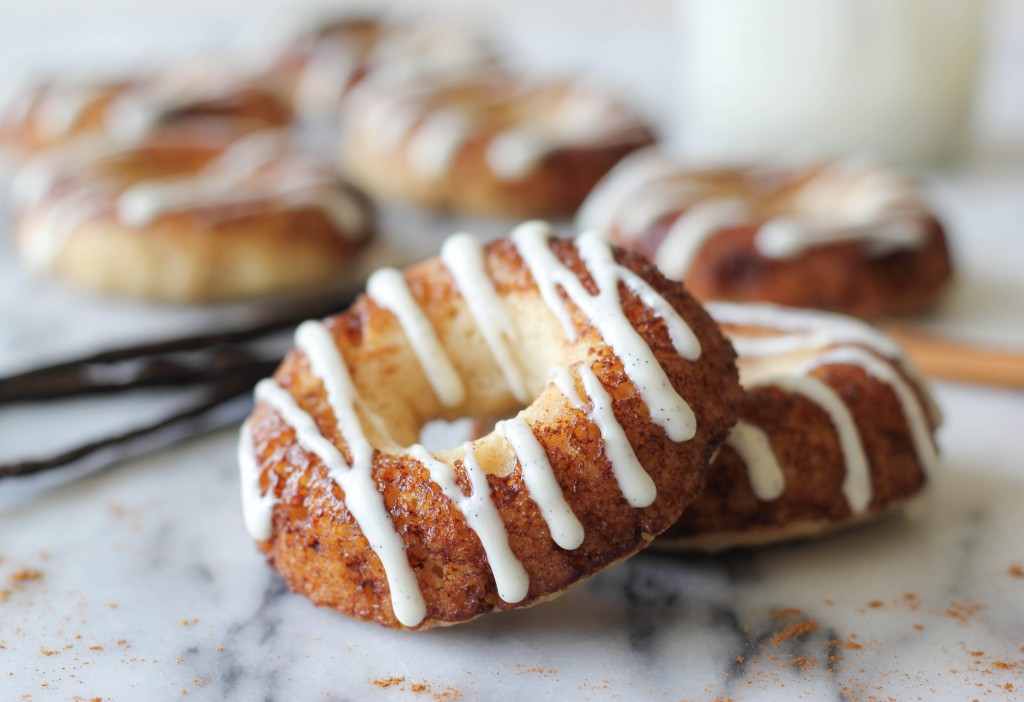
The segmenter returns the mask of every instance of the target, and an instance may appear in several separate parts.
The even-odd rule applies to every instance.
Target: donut
[[[129,147],[113,147],[105,143],[84,142],[36,157],[20,171],[11,187],[18,205],[14,231],[16,250],[26,267],[99,292],[173,302],[212,302],[339,282],[374,230],[374,215],[368,199],[326,167],[294,152],[282,132],[257,132],[235,141],[154,138]]]
[[[306,24],[284,41],[270,71],[284,83],[297,112],[304,117],[335,119],[352,89],[365,78],[380,70],[415,75],[430,74],[492,63],[494,59],[493,51],[482,38],[462,26],[432,22],[402,24],[369,17],[330,17]]]
[[[283,96],[265,80],[245,76],[207,58],[172,65],[148,76],[117,78],[74,76],[41,80],[16,93],[0,111],[0,146],[21,158],[67,144],[84,137],[126,145],[157,132],[213,132],[223,136],[240,136],[252,132],[284,127],[292,120],[292,112]]]
[[[658,548],[715,551],[740,546],[753,546],[828,533],[879,518],[902,507],[921,492],[936,469],[937,453],[933,435],[942,417],[914,367],[893,340],[859,320],[829,313],[785,308],[767,304],[709,303],[706,307],[736,348],[744,395],[739,404],[739,421],[713,462],[704,492],[657,542]]]
[[[707,170],[689,170],[652,149],[629,156],[595,188],[577,215],[577,226],[598,229],[619,245],[647,254],[670,279],[684,279],[689,290],[700,299],[745,302],[769,302],[785,306],[822,309],[865,318],[917,313],[933,305],[951,277],[951,263],[944,230],[906,176],[885,167],[851,160],[798,168],[759,168]]]
[[[343,116],[343,167],[350,177],[373,194],[463,213],[524,217],[572,214],[598,180],[625,154],[652,141],[652,134],[630,110],[598,90],[574,82],[528,83],[499,69],[407,79],[387,76],[365,81],[353,93]]]
[[[47,79],[25,85],[20,85],[8,89],[0,106],[0,148],[18,158],[66,143],[73,139],[86,135],[94,135],[104,132],[107,112],[112,102],[132,87],[131,79],[84,77],[73,76]]]
[[[294,591],[358,619],[413,629],[464,622],[487,612],[527,606],[557,596],[566,588],[639,550],[674,522],[700,489],[707,464],[734,421],[734,404],[740,392],[731,349],[701,306],[639,256],[618,250],[592,234],[573,242],[552,239],[550,226],[534,221],[515,228],[510,239],[483,245],[467,234],[446,241],[440,257],[405,270],[383,269],[370,276],[365,296],[343,315],[299,326],[295,345],[273,377],[256,385],[256,407],[242,429],[239,448],[245,522],[270,563]],[[504,417],[490,433],[454,448],[430,452],[417,442],[424,422],[465,416]]]

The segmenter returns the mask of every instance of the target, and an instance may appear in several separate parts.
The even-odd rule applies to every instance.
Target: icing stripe
[[[772,336],[747,336],[730,332],[729,337],[739,356],[755,357],[818,349],[837,344],[856,344],[865,346],[888,358],[893,359],[903,373],[918,387],[926,387],[923,377],[901,347],[892,339],[865,322],[842,315],[814,310],[791,308],[768,304],[709,302],[705,308],[718,323],[771,329],[789,333]],[[928,394],[924,393],[926,400],[926,409],[933,425],[942,423],[942,411]]]
[[[519,461],[523,478],[532,499],[538,507],[556,544],[566,550],[576,549],[583,543],[584,529],[566,501],[561,487],[555,477],[544,447],[540,444],[529,425],[518,417],[497,423],[496,430],[509,441]]]
[[[648,186],[671,176],[677,169],[664,154],[653,147],[634,152],[623,159],[597,185],[580,208],[576,218],[576,228],[581,231],[593,229],[605,231],[621,216],[626,216],[623,205],[636,195],[648,192]],[[645,222],[652,224],[670,211],[660,206],[664,199],[660,197],[657,202],[650,202],[651,207],[645,209]],[[629,227],[626,234],[633,233],[637,229]]]
[[[325,215],[340,235],[350,238],[362,236],[366,226],[365,216],[350,194],[338,184],[334,175],[305,162],[296,162],[289,158],[289,139],[279,130],[264,130],[242,138],[227,148],[198,172],[190,176],[140,182],[126,189],[117,199],[116,210],[120,221],[128,226],[143,227],[167,213],[228,206],[251,205],[281,209],[317,208]],[[263,169],[278,164],[289,166],[274,173],[266,174],[257,182],[253,182],[254,176]],[[240,216],[233,211],[227,217]]]
[[[543,300],[562,325],[567,337],[572,341],[578,336],[569,310],[557,290],[561,289],[597,330],[622,363],[626,373],[647,405],[652,421],[661,426],[672,441],[679,442],[691,439],[696,431],[696,420],[691,408],[677,392],[647,343],[633,327],[624,312],[618,288],[620,281],[644,293],[644,302],[666,321],[677,352],[692,361],[699,357],[700,346],[692,332],[671,306],[646,285],[637,286],[638,276],[623,274],[624,269],[615,262],[608,244],[595,233],[586,233],[577,238],[577,248],[598,289],[597,296],[590,295],[575,274],[562,264],[548,244],[552,234],[550,226],[541,222],[527,222],[513,230],[511,237],[540,291]]]
[[[635,508],[642,508],[653,504],[658,492],[655,483],[640,464],[621,424],[615,416],[612,405],[612,399],[592,369],[584,366],[579,367],[584,390],[590,399],[589,407],[581,398],[570,373],[566,368],[559,366],[552,369],[550,376],[552,381],[572,404],[582,411],[598,428],[604,441],[605,451],[620,489],[629,505]]]
[[[758,380],[752,387],[772,386],[787,392],[803,395],[821,407],[829,416],[836,431],[844,458],[846,472],[842,485],[842,491],[852,512],[856,514],[866,510],[871,500],[872,488],[868,463],[859,432],[851,412],[840,396],[828,385],[812,376],[786,375]]]
[[[460,112],[450,109],[432,111],[420,122],[413,133],[407,146],[407,152],[412,172],[422,180],[432,180],[442,177],[449,170],[454,159],[472,133],[473,128],[466,116]]]
[[[877,218],[865,224],[855,224],[845,225],[829,220],[816,221],[806,216],[793,216],[777,217],[767,221],[757,231],[754,242],[757,251],[766,258],[784,260],[796,258],[815,248],[849,242],[861,242],[867,252],[878,255],[903,249],[911,249],[923,246],[927,239],[928,228],[918,214],[896,214]]]
[[[655,253],[654,261],[663,274],[670,278],[682,280],[688,272],[698,252],[709,237],[722,229],[749,223],[752,215],[748,205],[741,200],[734,198],[722,198],[700,202],[691,206],[678,217],[672,225]]]
[[[348,466],[334,444],[323,437],[312,418],[296,406],[291,395],[276,385],[272,385],[286,398],[291,417],[284,415],[299,434],[300,443],[311,446],[318,455],[327,456],[328,475],[343,489],[346,506],[382,564],[388,581],[395,616],[404,626],[416,626],[426,615],[426,606],[418,581],[406,555],[404,543],[392,524],[383,498],[372,475],[373,449],[365,435],[354,406],[357,394],[349,372],[331,334],[321,322],[308,321],[300,325],[295,334],[296,346],[306,355],[313,375],[321,379],[339,432],[348,445],[352,458],[352,467]],[[327,446],[318,450],[321,442]]]
[[[777,460],[767,435],[761,428],[741,419],[735,425],[726,441],[727,445],[734,449],[746,465],[749,483],[754,494],[760,501],[772,501],[781,496],[785,488],[785,476]]]
[[[849,241],[860,242],[864,256],[875,257],[901,250],[921,248],[928,240],[927,208],[911,182],[897,173],[876,165],[842,161],[814,170],[797,188],[785,214],[765,220],[764,206],[753,209],[761,200],[788,196],[786,190],[795,184],[794,172],[770,168],[761,174],[752,170],[733,169],[722,174],[689,170],[672,163],[667,156],[651,149],[623,161],[599,183],[581,207],[577,220],[578,226],[612,232],[627,242],[643,237],[663,218],[685,210],[653,255],[656,263],[668,277],[683,278],[704,241],[722,227],[760,221],[754,244],[760,255],[770,259],[789,259],[815,248]],[[751,194],[741,198],[716,194],[715,181],[725,175]],[[744,202],[749,209],[743,217]]]
[[[487,273],[483,247],[479,240],[468,234],[457,234],[446,240],[441,250],[441,259],[451,274],[508,386],[514,397],[523,404],[527,404],[530,400],[524,376],[519,366],[513,349],[517,340],[503,301],[496,291],[493,281]]]
[[[367,281],[367,294],[379,306],[391,312],[399,322],[434,392],[443,405],[454,408],[465,400],[464,386],[431,324],[411,292],[402,272],[393,268],[383,268],[373,273]]]
[[[491,494],[486,475],[477,460],[470,444],[466,443],[464,447],[463,466],[471,485],[471,494],[467,497],[458,484],[455,471],[450,465],[436,459],[420,443],[411,447],[407,453],[428,468],[432,481],[439,486],[444,494],[465,517],[468,525],[479,537],[487,557],[499,595],[503,601],[511,603],[521,602],[526,596],[529,588],[529,577],[523,565],[511,550],[506,529],[500,514],[490,498]]]
[[[260,482],[260,471],[255,451],[254,441],[251,431],[250,419],[242,424],[237,448],[239,461],[244,522],[248,531],[252,537],[260,541],[264,541],[270,538],[272,531],[272,516],[273,508],[277,501],[273,491],[263,494]]]
[[[898,399],[909,428],[916,455],[926,475],[932,473],[937,463],[937,453],[931,437],[931,425],[941,422],[941,415],[909,360],[894,341],[862,321],[825,312],[784,308],[767,304],[716,303],[708,303],[708,310],[716,321],[725,324],[773,330],[780,333],[766,336],[746,335],[730,330],[728,334],[740,357],[761,358],[785,354],[814,353],[788,375],[756,380],[748,386],[774,385],[790,392],[798,392],[815,402],[829,414],[840,441],[847,470],[843,490],[852,511],[859,512],[867,508],[871,499],[870,472],[859,431],[850,411],[840,396],[818,380],[805,376],[817,368],[833,364],[856,365],[890,387]],[[729,440],[747,463],[752,485],[762,471],[767,476],[776,473],[776,468],[754,465],[759,462],[776,461],[770,445],[737,426]],[[922,389],[920,396],[913,390],[912,383]]]
[[[803,366],[805,372],[817,367],[833,364],[847,364],[860,366],[868,373],[889,386],[897,397],[910,430],[916,454],[926,474],[933,474],[938,460],[936,449],[931,437],[931,430],[925,415],[925,409],[909,385],[890,364],[860,348],[835,348],[826,351]]]

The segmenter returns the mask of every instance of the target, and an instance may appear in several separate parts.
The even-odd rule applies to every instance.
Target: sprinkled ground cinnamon
[[[403,683],[406,679],[403,677],[390,677],[371,681],[374,685],[381,688],[386,688]]]
[[[1010,565],[1007,571],[1008,575],[1015,578],[1020,578],[1024,579],[1024,566],[1018,563],[1015,563]]]
[[[773,634],[770,639],[773,645],[777,647],[793,638],[810,635],[819,629],[819,625],[817,621],[808,619],[789,623],[779,631]]]
[[[13,583],[23,583],[23,582],[39,580],[43,577],[43,573],[40,569],[24,568],[11,574],[10,578]]]
[[[964,625],[969,623],[972,617],[984,608],[982,604],[958,602],[952,602],[946,610],[946,615]]]

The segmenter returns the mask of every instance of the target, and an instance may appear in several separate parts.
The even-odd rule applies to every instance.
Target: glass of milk
[[[967,140],[971,106],[981,46],[986,2],[982,0],[675,0],[683,85],[679,145],[690,157],[707,162],[742,163],[760,159],[812,159],[866,154],[911,167],[945,164],[961,154]]]

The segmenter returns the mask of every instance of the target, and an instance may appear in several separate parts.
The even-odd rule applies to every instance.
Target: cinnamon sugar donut
[[[487,43],[463,26],[432,22],[403,24],[367,17],[333,17],[309,23],[285,41],[271,70],[283,81],[297,111],[305,117],[335,119],[345,100],[355,86],[364,79],[381,70],[406,74],[428,75],[492,63],[495,56]]]
[[[534,222],[517,227],[510,239],[482,246],[467,234],[449,239],[440,257],[402,272],[386,268],[370,278],[367,294],[343,315],[299,327],[295,346],[274,376],[256,386],[256,409],[241,431],[240,456],[246,523],[270,562],[297,592],[354,617],[394,627],[420,628],[466,621],[486,612],[526,606],[554,597],[573,584],[640,549],[675,520],[700,489],[706,464],[734,422],[733,406],[739,394],[732,351],[706,313],[679,286],[669,283],[639,257],[610,247],[598,237],[586,235],[573,242],[552,240],[549,226]],[[506,415],[492,433],[452,449],[430,452],[417,443],[422,426],[430,419]]]
[[[684,168],[656,151],[648,150],[625,159],[590,195],[576,218],[578,226],[601,230],[614,242],[648,255],[669,278],[684,280],[692,293],[701,299],[771,302],[788,306],[824,309],[867,318],[918,312],[932,305],[951,277],[951,263],[943,228],[905,176],[882,167],[849,161],[799,169],[768,168],[697,171]]]
[[[372,193],[429,206],[469,213],[502,215],[515,217],[567,214],[573,212],[596,182],[624,155],[652,141],[652,134],[632,112],[603,93],[576,83],[527,84],[505,72],[495,70],[408,79],[383,76],[364,82],[353,94],[345,114],[343,165],[350,176]]]
[[[138,77],[106,78],[94,76],[72,76],[42,80],[15,94],[0,110],[0,147],[22,157],[67,144],[84,137],[128,145],[156,132],[177,131],[198,131],[213,132],[221,136],[240,136],[251,132],[283,127],[291,121],[292,112],[283,97],[264,80],[248,77],[210,60],[194,60],[173,65],[155,73]]]
[[[705,491],[658,541],[659,547],[716,550],[738,546],[751,546],[826,533],[877,518],[900,508],[922,491],[938,460],[932,434],[942,418],[921,380],[897,343],[863,322],[836,315],[764,305],[710,303],[707,308],[736,348],[744,396],[739,405],[739,421],[713,463]]]
[[[17,252],[28,267],[94,290],[128,296],[180,302],[217,301],[332,283],[345,273],[372,232],[374,219],[368,200],[326,167],[294,152],[280,132],[260,132],[234,142],[156,138],[125,148],[87,142],[37,157],[20,172],[12,186],[19,209],[14,231]]]

